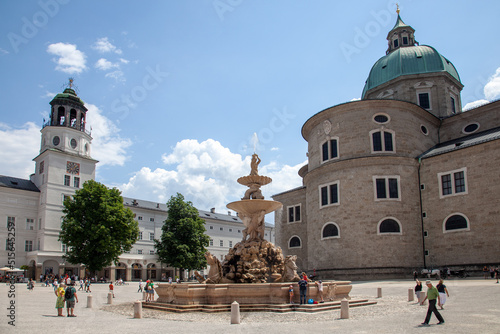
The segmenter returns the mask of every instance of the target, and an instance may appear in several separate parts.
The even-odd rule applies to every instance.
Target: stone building
[[[419,45],[415,40],[413,28],[403,22],[398,12],[397,22],[387,35],[388,47],[386,54],[373,65],[363,90],[361,100],[333,106],[311,116],[302,127],[302,135],[308,144],[308,163],[298,171],[304,185],[275,195],[273,199],[283,203],[283,210],[275,215],[276,239],[286,255],[297,255],[300,269],[328,278],[368,279],[408,275],[425,267],[467,268],[473,270],[500,263],[500,253],[496,248],[500,235],[500,226],[497,215],[500,185],[496,183],[500,169],[500,100],[463,112],[460,94],[463,86],[455,66],[431,46]]]
[[[67,247],[58,240],[61,225],[63,202],[66,197],[71,196],[88,180],[95,179],[95,168],[98,161],[91,157],[91,133],[86,129],[87,109],[70,85],[64,92],[56,95],[51,102],[50,119],[42,126],[40,154],[35,159],[35,173],[31,175],[29,180],[0,175],[0,222],[0,238],[5,240],[5,248],[0,248],[0,266],[7,266],[11,256],[15,262],[15,267],[26,265],[30,267],[27,273],[28,277],[37,278],[42,274],[65,274],[81,276],[85,275],[85,268],[79,264],[66,263],[63,257]],[[166,205],[149,201],[124,197],[124,205],[132,210],[139,224],[140,236],[131,251],[120,256],[119,263],[102,270],[96,275],[111,280],[122,278],[126,280],[135,280],[151,278],[160,280],[179,275],[179,270],[159,262],[154,249],[154,239],[161,236],[161,228],[168,215]],[[208,250],[220,258],[235,244],[242,239],[243,222],[235,215],[216,213],[214,208],[209,211],[199,211],[199,215],[206,223],[206,234],[211,238]],[[266,223],[266,236],[270,241],[274,241],[274,226]],[[13,228],[15,235],[14,240],[15,251],[10,253],[9,239]]]

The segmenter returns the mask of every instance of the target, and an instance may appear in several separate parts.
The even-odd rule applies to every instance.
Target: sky
[[[359,98],[372,65],[386,53],[387,45],[386,36],[397,20],[395,1],[267,0],[196,0],[100,1],[55,0],[23,1],[5,0],[0,2],[0,174],[27,179],[34,170],[33,158],[39,154],[41,122],[49,116],[51,99],[67,87],[68,79],[72,76],[78,94],[88,109],[87,122],[92,128],[92,157],[98,160],[96,180],[110,187],[120,188],[123,196],[164,203],[179,191],[199,209],[226,212],[226,204],[241,198],[246,190],[235,179],[250,173],[250,157],[255,151],[262,160],[258,173],[271,177],[274,182],[261,188],[265,198],[302,185],[297,170],[307,163],[307,144],[301,134],[301,127],[308,118],[329,107]],[[416,40],[422,45],[431,45],[456,66],[463,84],[462,105],[465,109],[500,98],[500,45],[497,34],[500,2],[401,0],[399,4],[403,21],[414,28]]]

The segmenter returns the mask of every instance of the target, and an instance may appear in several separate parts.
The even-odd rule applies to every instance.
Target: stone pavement
[[[340,310],[312,314],[295,312],[285,314],[273,313],[241,313],[241,325],[230,325],[230,313],[212,314],[199,313],[183,314],[176,314],[147,310],[143,310],[144,319],[133,319],[133,301],[140,299],[142,294],[137,292],[137,283],[133,282],[125,286],[115,286],[115,298],[112,305],[107,305],[108,286],[104,284],[92,285],[93,309],[86,308],[88,293],[78,292],[79,302],[75,309],[76,318],[56,317],[55,298],[52,287],[41,287],[39,282],[32,293],[28,291],[25,284],[15,284],[15,299],[9,297],[9,286],[0,283],[0,333],[31,333],[36,332],[47,333],[51,332],[82,333],[94,332],[105,333],[151,333],[166,332],[215,333],[248,333],[264,331],[268,334],[275,333],[459,333],[500,333],[500,285],[489,279],[469,278],[450,280],[446,282],[450,294],[444,310],[440,311],[447,323],[438,327],[436,317],[431,318],[431,326],[421,328],[420,324],[424,319],[427,307],[408,301],[408,288],[413,288],[414,284],[413,280],[393,280],[366,282],[354,282],[351,296],[376,300],[378,305],[355,308],[350,308],[350,319],[340,319]],[[15,327],[8,325],[9,305],[15,300]],[[376,298],[378,286],[382,288],[382,298]],[[434,285],[438,282],[433,280]]]

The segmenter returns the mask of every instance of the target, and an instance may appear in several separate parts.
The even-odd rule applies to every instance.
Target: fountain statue
[[[200,284],[172,284],[160,283],[156,291],[159,296],[158,302],[176,304],[226,304],[238,299],[238,303],[249,304],[255,303],[278,304],[287,301],[290,282],[296,282],[300,280],[296,264],[297,256],[291,255],[284,257],[281,248],[264,239],[265,221],[265,215],[281,208],[283,203],[271,200],[265,200],[260,188],[272,182],[271,178],[258,174],[258,166],[261,161],[257,154],[253,154],[251,161],[251,170],[249,175],[238,178],[237,182],[249,188],[240,200],[227,204],[227,208],[236,211],[244,226],[242,240],[233,247],[224,258],[222,262],[215,256],[206,251],[205,256],[210,267],[209,272],[206,278],[195,271],[195,276]],[[324,282],[325,295],[331,300],[338,300],[342,298],[349,298],[350,282]],[[317,293],[316,287],[310,284],[309,295],[314,297]]]

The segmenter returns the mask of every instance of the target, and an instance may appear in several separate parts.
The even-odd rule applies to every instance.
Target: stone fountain
[[[156,289],[159,296],[157,302],[181,305],[188,305],[197,304],[212,305],[229,304],[236,300],[241,304],[283,304],[287,302],[290,282],[296,282],[301,278],[297,275],[296,256],[291,255],[284,258],[281,248],[264,239],[265,215],[281,208],[282,203],[271,200],[265,200],[260,188],[272,182],[271,178],[258,174],[258,166],[261,161],[257,154],[252,154],[250,174],[239,178],[237,182],[248,187],[242,199],[228,204],[228,208],[237,212],[245,227],[242,240],[232,248],[221,263],[217,257],[207,252],[205,256],[210,267],[209,272],[206,279],[195,271],[195,275],[198,279],[199,284],[176,284],[160,283]],[[323,282],[324,290],[323,294],[325,300],[339,300],[343,298],[349,298],[349,293],[352,287],[348,281]],[[309,284],[308,293],[308,299],[317,297],[318,292],[314,284]],[[293,284],[296,298],[298,300],[299,294],[297,284]]]

